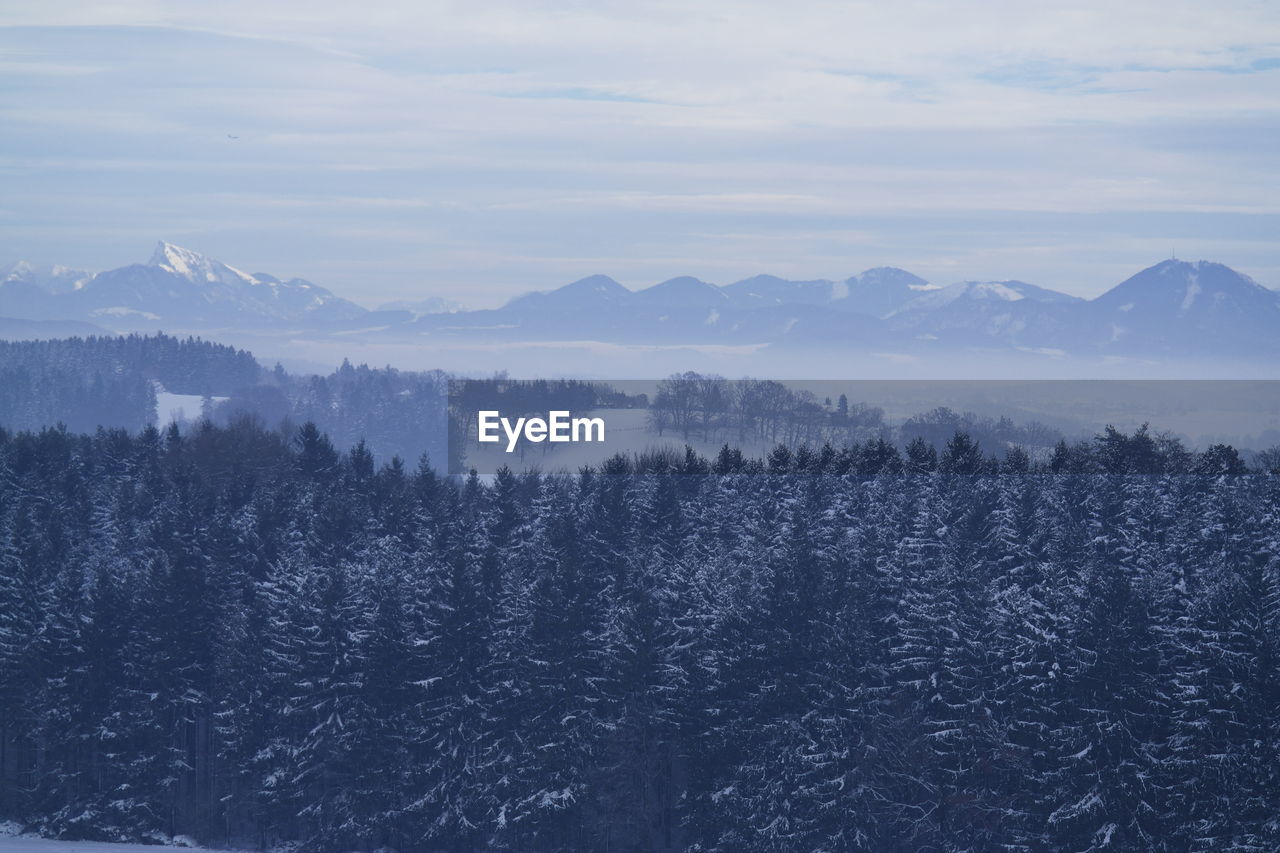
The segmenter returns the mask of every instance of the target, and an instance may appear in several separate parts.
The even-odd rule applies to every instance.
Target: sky
[[[646,2],[313,2],[0,1],[0,264],[20,259],[97,270],[145,261],[162,238],[249,271],[304,277],[365,305],[438,295],[477,308],[600,272],[636,288],[687,273],[720,284],[757,274],[840,279],[877,265],[901,266],[932,281],[1018,279],[1090,297],[1167,256],[1225,262],[1273,288],[1280,283],[1280,3],[1137,0],[1097,2]]]

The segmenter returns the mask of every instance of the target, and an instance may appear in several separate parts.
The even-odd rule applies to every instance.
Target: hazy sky
[[[305,277],[363,303],[436,294],[479,306],[602,271],[634,288],[684,273],[721,283],[761,272],[804,278],[842,278],[876,264],[902,266],[941,284],[968,278],[1019,278],[1089,297],[1168,254],[1226,262],[1277,288],[1280,276],[1280,3],[1167,0],[1108,2],[628,2],[240,2],[0,2],[0,264],[18,258],[99,269],[145,260],[161,237],[244,269]]]

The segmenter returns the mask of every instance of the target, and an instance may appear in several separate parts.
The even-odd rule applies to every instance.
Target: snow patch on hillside
[[[1185,313],[1191,306],[1201,291],[1199,280],[1198,272],[1191,272],[1188,276],[1188,281],[1185,293],[1180,309],[1180,313]]]
[[[994,298],[1009,301],[1018,301],[1025,298],[1023,293],[1002,283],[996,282],[976,284],[972,290],[972,295],[976,297]]]
[[[163,427],[174,421],[195,421],[203,416],[203,395],[197,395],[168,393],[160,382],[153,382],[156,398],[156,423]],[[214,396],[210,398],[214,404],[223,402],[230,398],[223,396]]]

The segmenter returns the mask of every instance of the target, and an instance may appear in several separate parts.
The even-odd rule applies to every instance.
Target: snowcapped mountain
[[[10,320],[34,321],[76,319],[81,317],[63,317],[56,308],[67,296],[81,289],[92,277],[91,273],[55,265],[40,267],[23,261],[0,268],[0,317]],[[20,325],[11,322],[5,326],[7,337],[19,337],[12,332],[17,329],[51,329],[59,327]]]
[[[932,285],[912,273],[893,267],[878,267],[864,272],[845,281],[845,293],[839,303],[843,309],[875,317],[884,317],[922,294],[938,289],[936,285]]]
[[[0,268],[0,290],[24,285],[28,285],[49,294],[56,295],[79,289],[92,277],[91,273],[58,265],[36,266],[24,261],[20,261]]]
[[[1037,350],[1058,349],[1063,337],[1062,324],[1083,301],[1079,298],[1016,280],[1003,281],[966,281],[918,294],[887,315],[886,320],[891,330],[919,341],[954,347],[982,347],[998,345]]]
[[[1280,354],[1280,294],[1221,264],[1202,261],[1190,262],[1171,259],[1139,272],[1090,303],[1090,317],[1104,348],[1117,351],[1159,353],[1183,350],[1190,345],[1204,352],[1223,355],[1260,350]]]
[[[178,275],[190,282],[198,284],[215,284],[233,288],[248,285],[255,285],[260,283],[257,279],[234,268],[196,252],[162,241],[157,246],[147,265]]]
[[[30,274],[6,283],[0,293],[5,302],[0,314],[38,320],[74,320],[98,323],[114,328],[202,329],[230,324],[256,326],[277,325],[281,323],[330,326],[358,322],[369,312],[317,285],[299,278],[285,281],[264,273],[250,274],[193,251],[161,241],[148,262],[102,272],[95,275],[63,273],[56,288],[46,284],[33,293]],[[14,291],[13,283],[25,284],[26,290]]]
[[[721,287],[689,276],[677,277],[634,292],[605,275],[594,275],[550,291],[524,294],[498,309],[416,318],[415,330],[426,334],[511,339],[595,340],[662,344],[757,343],[789,337],[811,337],[816,340],[868,339],[866,320],[883,307],[892,306],[931,287],[922,279],[902,270],[879,268],[840,282],[827,280],[794,281],[764,274]]]
[[[553,290],[523,294],[497,309],[469,311],[437,298],[391,303],[371,312],[307,280],[247,272],[191,250],[161,241],[149,261],[92,275],[72,269],[15,264],[0,270],[0,315],[14,335],[52,334],[51,329],[101,327],[113,331],[159,329],[217,334],[232,329],[358,334],[370,339],[466,341],[468,345],[494,342],[587,341],[657,345],[763,345],[831,351],[937,354],[962,350],[1005,350],[1060,354],[1172,357],[1226,356],[1248,358],[1280,356],[1280,294],[1219,263],[1168,260],[1145,269],[1090,302],[1021,281],[964,281],[941,288],[897,267],[877,267],[842,280],[792,280],[763,274],[721,286],[684,275],[633,291],[606,275],[592,275]]]
[[[931,352],[966,349],[1005,349],[1057,354],[1247,355],[1280,352],[1280,295],[1219,264],[1169,261],[1145,270],[1092,302],[1018,280],[966,281],[939,288],[904,270],[883,266],[837,282],[823,279],[796,281],[763,274],[720,287],[685,275],[633,292],[607,276],[596,275],[551,291],[517,297],[501,309],[418,318],[414,334],[509,340],[587,340],[665,344],[770,344],[868,350],[874,348]]]

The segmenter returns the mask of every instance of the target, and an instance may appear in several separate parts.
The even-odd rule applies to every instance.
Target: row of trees
[[[955,436],[929,466],[878,440],[851,450],[778,450],[756,463],[727,448],[715,460],[658,454],[569,475],[442,479],[427,466],[377,465],[362,444],[342,454],[310,424],[288,438],[244,422],[180,431],[0,434],[0,815],[54,836],[118,840],[187,834],[207,842],[302,843],[308,850],[715,851],[1271,851],[1280,846],[1280,657],[1280,477],[1239,468],[1229,448],[1191,455],[1194,474],[1147,474],[1146,439],[1116,432],[1063,452],[1079,467],[993,464],[968,436]]]
[[[88,432],[100,425],[136,431],[151,423],[166,427],[168,412],[156,412],[156,381],[168,392],[204,396],[203,416],[224,426],[248,412],[270,428],[313,422],[343,451],[363,440],[378,460],[415,459],[425,452],[447,470],[463,470],[466,436],[474,436],[476,411],[489,407],[517,417],[563,408],[580,414],[598,408],[648,408],[648,427],[659,435],[744,447],[756,455],[777,443],[793,447],[879,442],[909,446],[915,438],[938,450],[958,431],[999,455],[1017,446],[1043,462],[1063,435],[1041,424],[982,417],[941,407],[919,413],[892,427],[881,409],[844,397],[819,399],[812,391],[769,380],[733,380],[687,372],[661,381],[651,399],[604,383],[567,380],[454,379],[441,372],[411,372],[344,363],[330,375],[289,375],[281,366],[265,372],[248,352],[193,338],[181,339],[160,334],[47,341],[0,342],[0,427],[34,430],[62,423],[74,432]],[[1151,435],[1150,461],[1178,443],[1169,436]],[[1183,461],[1159,470],[1190,471],[1186,450],[1176,451]]]
[[[317,423],[343,451],[362,441],[383,461],[395,455],[414,460],[425,452],[443,463],[448,455],[447,397],[448,377],[438,372],[419,373],[344,364],[330,375],[291,375],[278,365],[271,371],[263,370],[249,352],[195,338],[136,335],[0,343],[0,428],[34,430],[63,423],[72,432],[91,432],[100,426],[123,428],[135,432],[152,423],[165,428],[169,413],[157,411],[156,382],[170,393],[204,396],[203,416],[222,425],[249,413],[265,425]]]
[[[674,375],[660,382],[650,409],[650,427],[661,436],[669,430],[686,440],[696,437],[705,442],[722,440],[737,444],[762,444],[817,445],[827,442],[840,443],[879,434],[885,427],[883,410],[858,403],[851,404],[843,394],[834,405],[831,400],[821,401],[812,391],[792,389],[779,381],[746,379],[730,381],[723,377],[688,372]]]
[[[118,375],[96,371],[86,376],[77,370],[48,366],[11,365],[0,361],[0,424],[13,429],[38,429],[45,426],[61,423],[76,431],[92,431],[101,425],[136,430],[154,422],[157,400],[153,382],[136,375]]]
[[[366,365],[353,366],[346,360],[329,376],[289,374],[278,366],[267,383],[241,389],[212,410],[212,421],[226,425],[249,414],[269,427],[315,423],[339,449],[346,451],[362,443],[378,460],[389,461],[393,456],[414,460],[425,454],[444,464],[452,452],[455,462],[461,447],[449,447],[448,401],[449,379],[445,373],[401,371],[391,367],[371,368]]]
[[[139,430],[156,419],[155,381],[174,393],[227,394],[230,389],[258,381],[261,370],[249,353],[191,338],[181,339],[160,334],[31,341],[0,341],[0,424],[11,429],[36,429],[61,423],[76,431],[92,431],[101,425]]]
[[[672,376],[660,382],[650,408],[649,427],[660,436],[670,432],[684,439],[768,447],[780,443],[791,446],[832,444],[839,445],[876,438],[896,439],[905,444],[917,437],[940,449],[958,430],[991,447],[1001,448],[1017,444],[1026,448],[1047,450],[1063,437],[1060,432],[1035,422],[1018,425],[1008,418],[993,419],[940,407],[908,417],[900,426],[892,427],[885,419],[884,409],[864,402],[850,401],[846,394],[822,398],[812,390],[772,380],[728,380],[722,377],[689,372]]]
[[[99,374],[105,377],[128,375],[161,382],[171,393],[225,396],[237,388],[258,382],[264,373],[252,355],[246,351],[192,337],[181,338],[164,334],[135,335],[19,341],[0,341],[0,363],[8,367],[56,370],[86,378]]]

